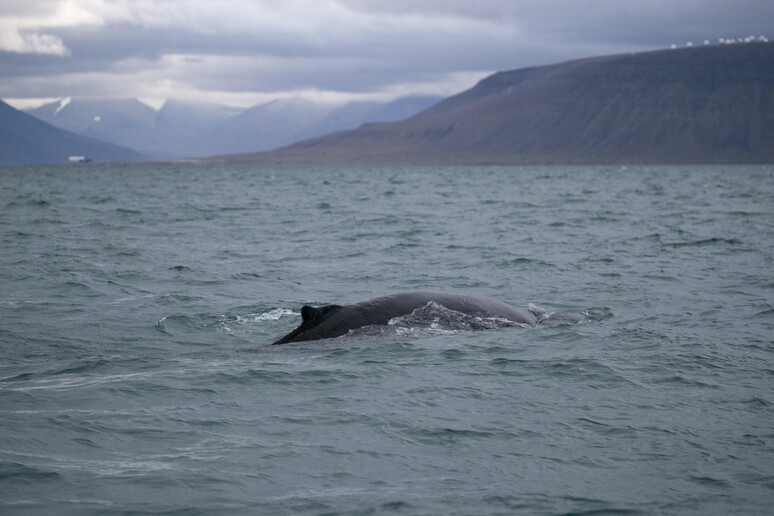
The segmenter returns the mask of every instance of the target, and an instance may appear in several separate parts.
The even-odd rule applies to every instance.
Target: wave
[[[56,472],[24,464],[18,462],[2,461],[0,464],[0,482],[4,483],[11,481],[18,484],[34,484],[59,479],[61,476]]]
[[[411,314],[394,318],[388,322],[388,325],[396,329],[398,334],[416,336],[429,336],[454,333],[461,331],[471,331],[512,327],[529,327],[529,325],[515,322],[502,318],[480,315],[467,314],[449,309],[435,302],[431,302],[426,305],[415,310]]]
[[[700,239],[692,241],[682,242],[668,242],[662,243],[662,247],[671,248],[696,247],[702,247],[716,245],[721,245],[738,246],[743,244],[742,240],[731,238],[722,238],[714,237],[712,238]]]

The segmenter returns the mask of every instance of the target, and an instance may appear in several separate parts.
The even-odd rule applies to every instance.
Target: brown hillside
[[[443,101],[413,117],[396,123],[366,124],[355,130],[340,132],[305,141],[270,152],[212,158],[225,162],[342,164],[353,163],[433,164],[438,163],[733,163],[774,162],[774,42],[700,47],[586,59],[548,66],[497,73],[479,82],[475,87]]]

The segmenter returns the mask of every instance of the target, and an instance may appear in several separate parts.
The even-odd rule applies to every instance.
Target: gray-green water
[[[774,166],[652,167],[277,168],[107,165],[0,168],[0,511],[4,514],[766,514],[774,503]],[[584,324],[556,327],[366,335],[273,347],[267,345],[297,325],[302,304],[349,303],[388,293],[420,289],[473,293],[540,310],[582,310],[589,314]]]

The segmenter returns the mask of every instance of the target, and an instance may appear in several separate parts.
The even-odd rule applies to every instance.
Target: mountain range
[[[770,163],[774,162],[774,42],[695,47],[591,58],[550,65],[495,73],[468,90],[443,100],[435,97],[407,97],[389,103],[355,102],[339,106],[297,98],[281,99],[241,111],[224,106],[169,101],[158,111],[135,99],[103,100],[64,99],[24,113],[0,102],[0,164],[13,164],[66,161],[68,156],[81,155],[104,161],[189,157],[211,162],[347,164],[374,163],[413,164],[441,164]]]
[[[270,152],[214,157],[210,161],[274,164],[289,163],[337,164],[362,163],[430,164],[476,164],[737,163],[774,162],[774,42],[695,47],[591,58],[552,65],[495,73],[468,90],[444,100],[408,119],[392,123],[368,123],[354,130],[338,132],[296,143]]]
[[[241,109],[219,105],[168,100],[158,111],[137,99],[106,99],[94,100],[67,98],[26,111],[31,115],[59,128],[83,135],[130,147],[154,158],[198,157],[210,155],[268,150],[335,131],[355,128],[366,122],[394,121],[412,115],[439,101],[441,97],[407,97],[391,102],[353,102],[342,105],[312,101],[301,98],[280,99],[246,109]]]
[[[26,164],[68,162],[70,156],[85,156],[95,161],[133,161],[145,159],[142,155],[131,149],[80,135],[60,129],[16,109],[0,100],[0,165],[22,165]]]

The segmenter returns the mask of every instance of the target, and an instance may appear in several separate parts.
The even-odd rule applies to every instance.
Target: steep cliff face
[[[754,43],[701,47],[594,58],[547,66],[497,73],[485,79],[471,89],[443,101],[409,119],[396,123],[368,124],[356,130],[341,132],[310,140],[268,153],[233,156],[226,160],[264,162],[366,163],[371,162],[416,163],[687,163],[774,162],[774,43]]]

